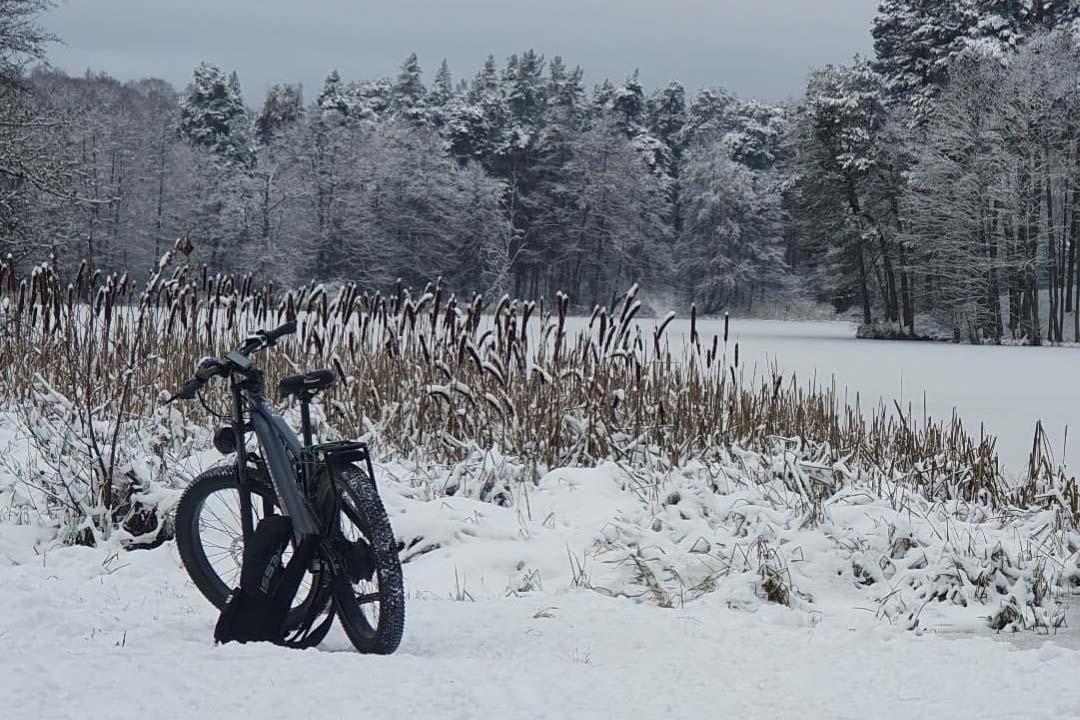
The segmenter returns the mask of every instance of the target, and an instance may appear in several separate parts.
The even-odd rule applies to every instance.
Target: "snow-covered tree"
[[[416,54],[412,53],[403,63],[391,91],[391,110],[399,117],[417,123],[424,123],[427,119],[427,90],[423,81],[422,71]]]
[[[304,106],[301,87],[294,85],[279,84],[271,87],[268,91],[262,107],[255,119],[255,137],[258,142],[264,145],[269,144],[276,135],[302,120],[304,113]]]
[[[819,254],[821,261],[830,256],[840,261],[827,266],[834,279],[850,278],[853,271],[864,323],[873,323],[871,288],[873,270],[869,256],[870,246],[880,228],[870,206],[868,181],[880,162],[880,136],[886,122],[884,81],[864,59],[856,58],[851,65],[826,67],[812,73],[805,100],[804,133],[798,168],[802,190],[804,230],[822,243]]]
[[[912,250],[913,262],[926,278],[921,291],[933,296],[918,298],[957,333],[977,340],[984,336],[1000,339],[1003,331],[1000,298],[1002,274],[1007,271],[1008,255],[999,243],[1002,223],[1008,221],[1002,211],[1001,181],[1008,169],[1000,150],[1001,135],[995,107],[1003,72],[999,64],[971,57],[952,65],[949,86],[942,92],[919,149],[908,205],[906,233]]]
[[[0,254],[29,252],[35,233],[26,223],[26,211],[33,201],[33,189],[55,193],[63,192],[58,169],[49,166],[47,159],[52,139],[44,136],[48,133],[32,132],[39,119],[33,96],[29,90],[25,71],[28,66],[45,58],[48,43],[53,39],[40,21],[40,15],[55,4],[50,0],[0,0]]]
[[[195,145],[205,148],[223,163],[241,165],[249,163],[251,155],[249,121],[240,90],[239,81],[235,72],[227,76],[214,65],[204,62],[195,68],[193,81],[188,86],[180,100],[180,115],[179,128],[182,135]]]
[[[783,258],[783,229],[779,194],[767,174],[756,172],[731,158],[727,149],[720,143],[690,151],[683,173],[681,234],[676,247],[676,271],[684,283],[687,297],[706,312],[719,312],[731,305],[750,306],[754,298],[782,288],[787,273]]]

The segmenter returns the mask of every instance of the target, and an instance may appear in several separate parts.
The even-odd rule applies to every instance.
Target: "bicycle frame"
[[[250,489],[247,462],[247,452],[244,439],[247,432],[254,430],[263,455],[275,494],[284,505],[283,512],[291,518],[295,542],[318,538],[319,532],[314,517],[300,489],[300,483],[295,470],[301,459],[301,447],[299,439],[281,416],[277,414],[265,394],[264,376],[261,371],[253,370],[239,379],[234,376],[231,383],[233,402],[233,431],[237,440],[237,467],[242,530],[246,541],[254,531]],[[303,430],[306,439],[310,436],[309,420],[305,412],[305,426]],[[250,425],[244,421],[245,410],[251,419]]]

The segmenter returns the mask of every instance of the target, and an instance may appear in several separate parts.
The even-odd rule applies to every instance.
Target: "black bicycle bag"
[[[239,586],[231,593],[215,627],[214,638],[219,643],[264,641],[294,647],[310,647],[322,640],[329,627],[330,617],[317,629],[312,628],[322,603],[315,602],[297,629],[288,627],[288,617],[302,580],[314,557],[317,545],[317,539],[303,540],[297,544],[287,564],[282,559],[293,538],[292,523],[286,515],[271,515],[260,521],[244,550]]]

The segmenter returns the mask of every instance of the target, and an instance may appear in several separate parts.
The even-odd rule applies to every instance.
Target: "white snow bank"
[[[84,717],[264,720],[293,717],[350,718],[373,713],[382,718],[642,718],[840,719],[934,717],[969,718],[1060,718],[1080,715],[1075,634],[1060,635],[1025,650],[986,637],[918,636],[876,622],[870,613],[850,612],[808,624],[799,612],[773,606],[749,613],[730,609],[719,597],[710,597],[676,611],[583,591],[546,591],[519,597],[459,602],[432,596],[410,597],[405,643],[394,657],[365,657],[354,653],[337,629],[320,649],[298,652],[267,646],[213,646],[210,639],[215,613],[185,578],[174,547],[115,556],[102,549],[62,548],[22,565],[0,559],[0,703],[5,717],[59,720]],[[407,574],[414,583],[416,566],[411,562]]]

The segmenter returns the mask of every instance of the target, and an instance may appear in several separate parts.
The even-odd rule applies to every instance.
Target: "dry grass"
[[[451,465],[482,449],[514,457],[537,478],[542,469],[612,460],[624,465],[678,466],[695,459],[708,460],[735,447],[756,450],[787,448],[784,481],[805,499],[809,511],[860,472],[860,479],[878,487],[908,487],[931,499],[955,499],[1001,507],[1012,504],[1063,503],[1077,516],[1076,484],[1047,461],[1037,435],[1027,484],[1012,490],[1008,484],[991,436],[969,434],[956,417],[937,423],[916,422],[897,407],[861,408],[833,389],[800,384],[795,377],[748,382],[739,368],[738,347],[723,337],[702,338],[693,312],[689,347],[670,348],[663,322],[654,335],[644,337],[634,319],[640,306],[632,289],[614,311],[598,307],[584,332],[573,336],[567,331],[568,298],[559,294],[553,304],[455,297],[436,285],[416,295],[403,287],[388,295],[362,293],[350,285],[331,291],[313,285],[291,293],[253,285],[250,278],[210,277],[169,254],[147,287],[136,287],[124,277],[106,277],[83,270],[69,279],[48,263],[19,278],[11,266],[0,268],[0,309],[2,313],[0,403],[32,404],[46,386],[81,409],[83,431],[100,447],[90,453],[98,496],[106,509],[115,506],[115,450],[108,449],[128,423],[144,423],[160,405],[164,388],[178,388],[201,356],[221,353],[238,344],[248,330],[297,318],[301,331],[261,359],[272,379],[288,372],[322,366],[333,368],[344,381],[328,394],[324,409],[330,424],[344,435],[368,438],[383,457],[407,458],[421,451],[425,459]],[[206,420],[197,404],[182,408],[194,420]]]

